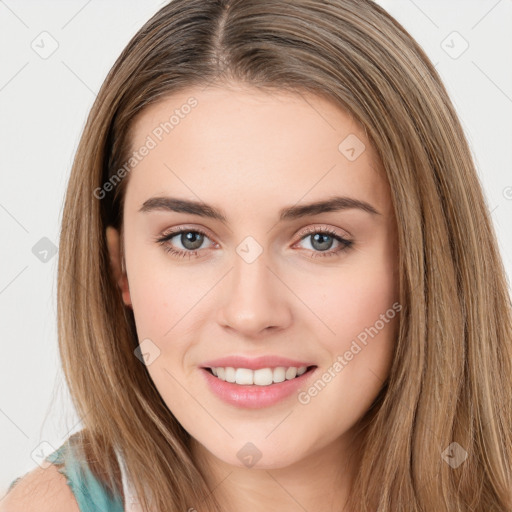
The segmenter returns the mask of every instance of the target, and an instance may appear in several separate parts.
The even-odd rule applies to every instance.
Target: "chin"
[[[284,451],[276,451],[272,443],[252,443],[248,441],[244,442],[235,442],[224,447],[216,445],[214,450],[207,449],[212,455],[226,464],[240,468],[265,470],[269,470],[283,468],[292,465],[300,460],[300,455],[296,450]],[[233,448],[236,443],[236,449]]]

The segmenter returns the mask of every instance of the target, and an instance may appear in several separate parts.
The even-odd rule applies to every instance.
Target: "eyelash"
[[[340,256],[342,252],[346,251],[352,247],[353,241],[345,239],[337,234],[334,230],[327,228],[308,228],[301,233],[301,236],[297,243],[313,234],[325,234],[331,236],[340,243],[340,247],[334,250],[324,251],[312,251],[311,258],[322,257],[327,257]],[[174,256],[182,258],[196,256],[200,250],[176,250],[169,244],[167,242],[174,237],[183,233],[198,233],[208,238],[208,235],[202,230],[198,228],[192,229],[182,229],[174,231],[161,237],[157,237],[155,241],[160,244],[167,253],[170,253]]]

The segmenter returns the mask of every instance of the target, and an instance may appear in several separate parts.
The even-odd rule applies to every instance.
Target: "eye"
[[[342,252],[350,249],[353,244],[353,241],[347,239],[338,234],[336,231],[330,228],[320,227],[310,227],[300,233],[301,237],[299,242],[309,239],[313,250],[311,257],[321,257],[338,256]],[[338,242],[337,248],[333,250],[330,250],[334,242]]]
[[[353,241],[346,239],[340,235],[333,229],[323,227],[310,227],[300,233],[301,237],[298,243],[304,240],[311,239],[312,253],[311,257],[319,257],[336,256],[348,249],[353,245]],[[165,235],[161,237],[157,237],[155,241],[164,247],[165,251],[181,258],[188,257],[196,257],[205,239],[209,239],[206,233],[202,230],[197,228],[191,229],[181,228]],[[177,249],[173,246],[176,242],[170,243],[175,237],[184,249]],[[334,250],[330,249],[335,241],[338,245]]]
[[[205,232],[199,229],[180,229],[156,239],[156,242],[162,245],[165,251],[181,258],[196,256],[199,248],[201,247],[207,235]],[[176,237],[184,249],[184,250],[174,248],[169,242]]]

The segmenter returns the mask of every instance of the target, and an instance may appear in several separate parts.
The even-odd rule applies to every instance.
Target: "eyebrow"
[[[333,212],[354,209],[358,209],[373,215],[382,215],[372,205],[364,201],[344,196],[336,196],[329,199],[300,205],[296,205],[284,208],[279,211],[279,221],[293,220],[296,219],[328,212]],[[218,220],[228,225],[227,218],[223,212],[215,207],[202,202],[162,196],[157,197],[153,197],[145,201],[139,211],[144,213],[154,211],[169,211],[181,213],[186,213]]]

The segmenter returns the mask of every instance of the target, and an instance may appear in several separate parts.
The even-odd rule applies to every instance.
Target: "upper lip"
[[[312,363],[273,355],[265,355],[260,357],[250,358],[243,356],[229,356],[204,362],[201,367],[208,368],[224,367],[245,368],[255,370],[270,367],[272,368],[277,367],[303,367],[316,366]]]

